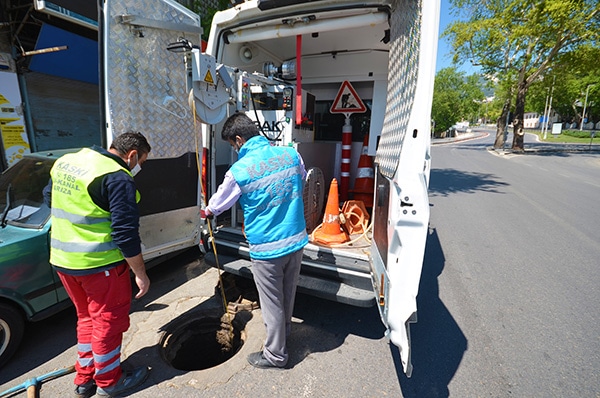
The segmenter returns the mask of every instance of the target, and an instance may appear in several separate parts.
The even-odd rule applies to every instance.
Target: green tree
[[[203,29],[202,40],[208,40],[209,35],[212,21],[214,14],[219,11],[227,9],[232,3],[228,0],[216,0],[216,7],[211,6],[206,4],[206,0],[193,0],[189,8],[200,15],[201,23]]]
[[[435,132],[441,132],[445,131],[460,121],[472,119],[472,115],[476,114],[479,106],[476,101],[480,101],[484,96],[480,84],[481,80],[478,75],[473,75],[466,77],[464,73],[459,71],[453,67],[440,69],[436,75],[435,80],[433,101],[432,108],[432,117],[435,123]]]
[[[552,109],[558,113],[562,122],[581,124],[584,108],[586,118],[597,123],[600,119],[600,61],[600,48],[590,45],[580,47],[577,51],[560,54],[558,64],[553,68],[541,79],[533,83],[529,90],[526,111],[533,111],[542,113],[548,104],[550,96],[552,96]]]
[[[514,97],[514,137],[512,145],[513,149],[523,150],[524,141],[523,118],[525,110],[527,93],[532,84],[543,77],[546,72],[559,64],[561,55],[570,52],[577,52],[585,44],[598,42],[600,29],[600,5],[597,0],[490,0],[482,2],[478,0],[451,0],[452,4],[463,13],[466,19],[451,24],[443,34],[451,38],[456,62],[470,61],[481,66],[485,74],[496,77],[500,82],[506,98],[503,113],[498,120],[496,147],[501,133],[500,123],[505,120]]]
[[[583,111],[585,106],[586,118],[598,121],[600,107],[598,95],[600,91],[600,48],[590,45],[581,47],[578,51],[565,54],[561,57],[561,62],[552,72],[556,77],[559,87],[555,87],[557,94],[557,105],[555,108],[565,121],[575,122],[581,124],[583,117]]]

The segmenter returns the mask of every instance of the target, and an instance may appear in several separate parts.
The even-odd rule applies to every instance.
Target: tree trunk
[[[502,110],[501,114],[497,121],[497,126],[496,137],[494,145],[494,148],[497,149],[503,148],[505,143],[505,132],[507,128],[507,119],[510,109],[511,101],[509,96],[505,101]]]
[[[521,81],[518,85],[517,92],[515,107],[515,117],[513,121],[513,142],[512,149],[522,151],[524,150],[524,113],[526,96],[528,89],[528,87],[525,81]]]

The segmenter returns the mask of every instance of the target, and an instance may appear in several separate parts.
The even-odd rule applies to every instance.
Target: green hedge
[[[585,130],[581,131],[577,130],[562,130],[562,134],[578,138],[590,138],[590,134],[592,130]]]

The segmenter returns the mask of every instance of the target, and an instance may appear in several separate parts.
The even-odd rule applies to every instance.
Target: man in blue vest
[[[249,355],[248,362],[258,368],[284,368],[288,360],[286,340],[291,330],[291,321],[302,256],[303,248],[308,242],[304,216],[303,193],[303,183],[306,173],[302,159],[294,148],[273,146],[266,138],[260,135],[256,124],[243,113],[236,113],[226,120],[221,135],[238,153],[238,159],[227,172],[223,182],[210,200],[204,212],[207,217],[220,214],[234,205],[238,199],[244,213],[244,228],[249,245],[253,276],[258,290],[262,315],[266,328],[266,338],[263,350]]]
[[[150,285],[141,252],[141,242],[139,234],[139,213],[137,205],[139,198],[133,177],[141,168],[151,149],[146,139],[141,133],[127,132],[115,138],[108,151],[99,147],[88,148],[59,157],[51,170],[51,181],[44,190],[45,201],[52,209],[51,251],[50,260],[75,306],[78,319],[77,323],[78,359],[76,363],[75,396],[86,398],[95,395],[105,397],[115,396],[140,384],[146,379],[148,372],[147,366],[125,372],[121,370],[120,358],[123,333],[128,329],[132,290],[129,269],[133,271],[139,291],[135,297],[139,298],[147,293]]]

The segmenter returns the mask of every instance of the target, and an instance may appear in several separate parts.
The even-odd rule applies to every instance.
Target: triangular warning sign
[[[210,71],[210,69],[208,69],[204,78],[204,81],[208,83],[214,84],[214,81],[212,75]]]
[[[330,109],[330,113],[362,113],[366,112],[366,108],[364,104],[349,81],[344,81],[342,84]]]

